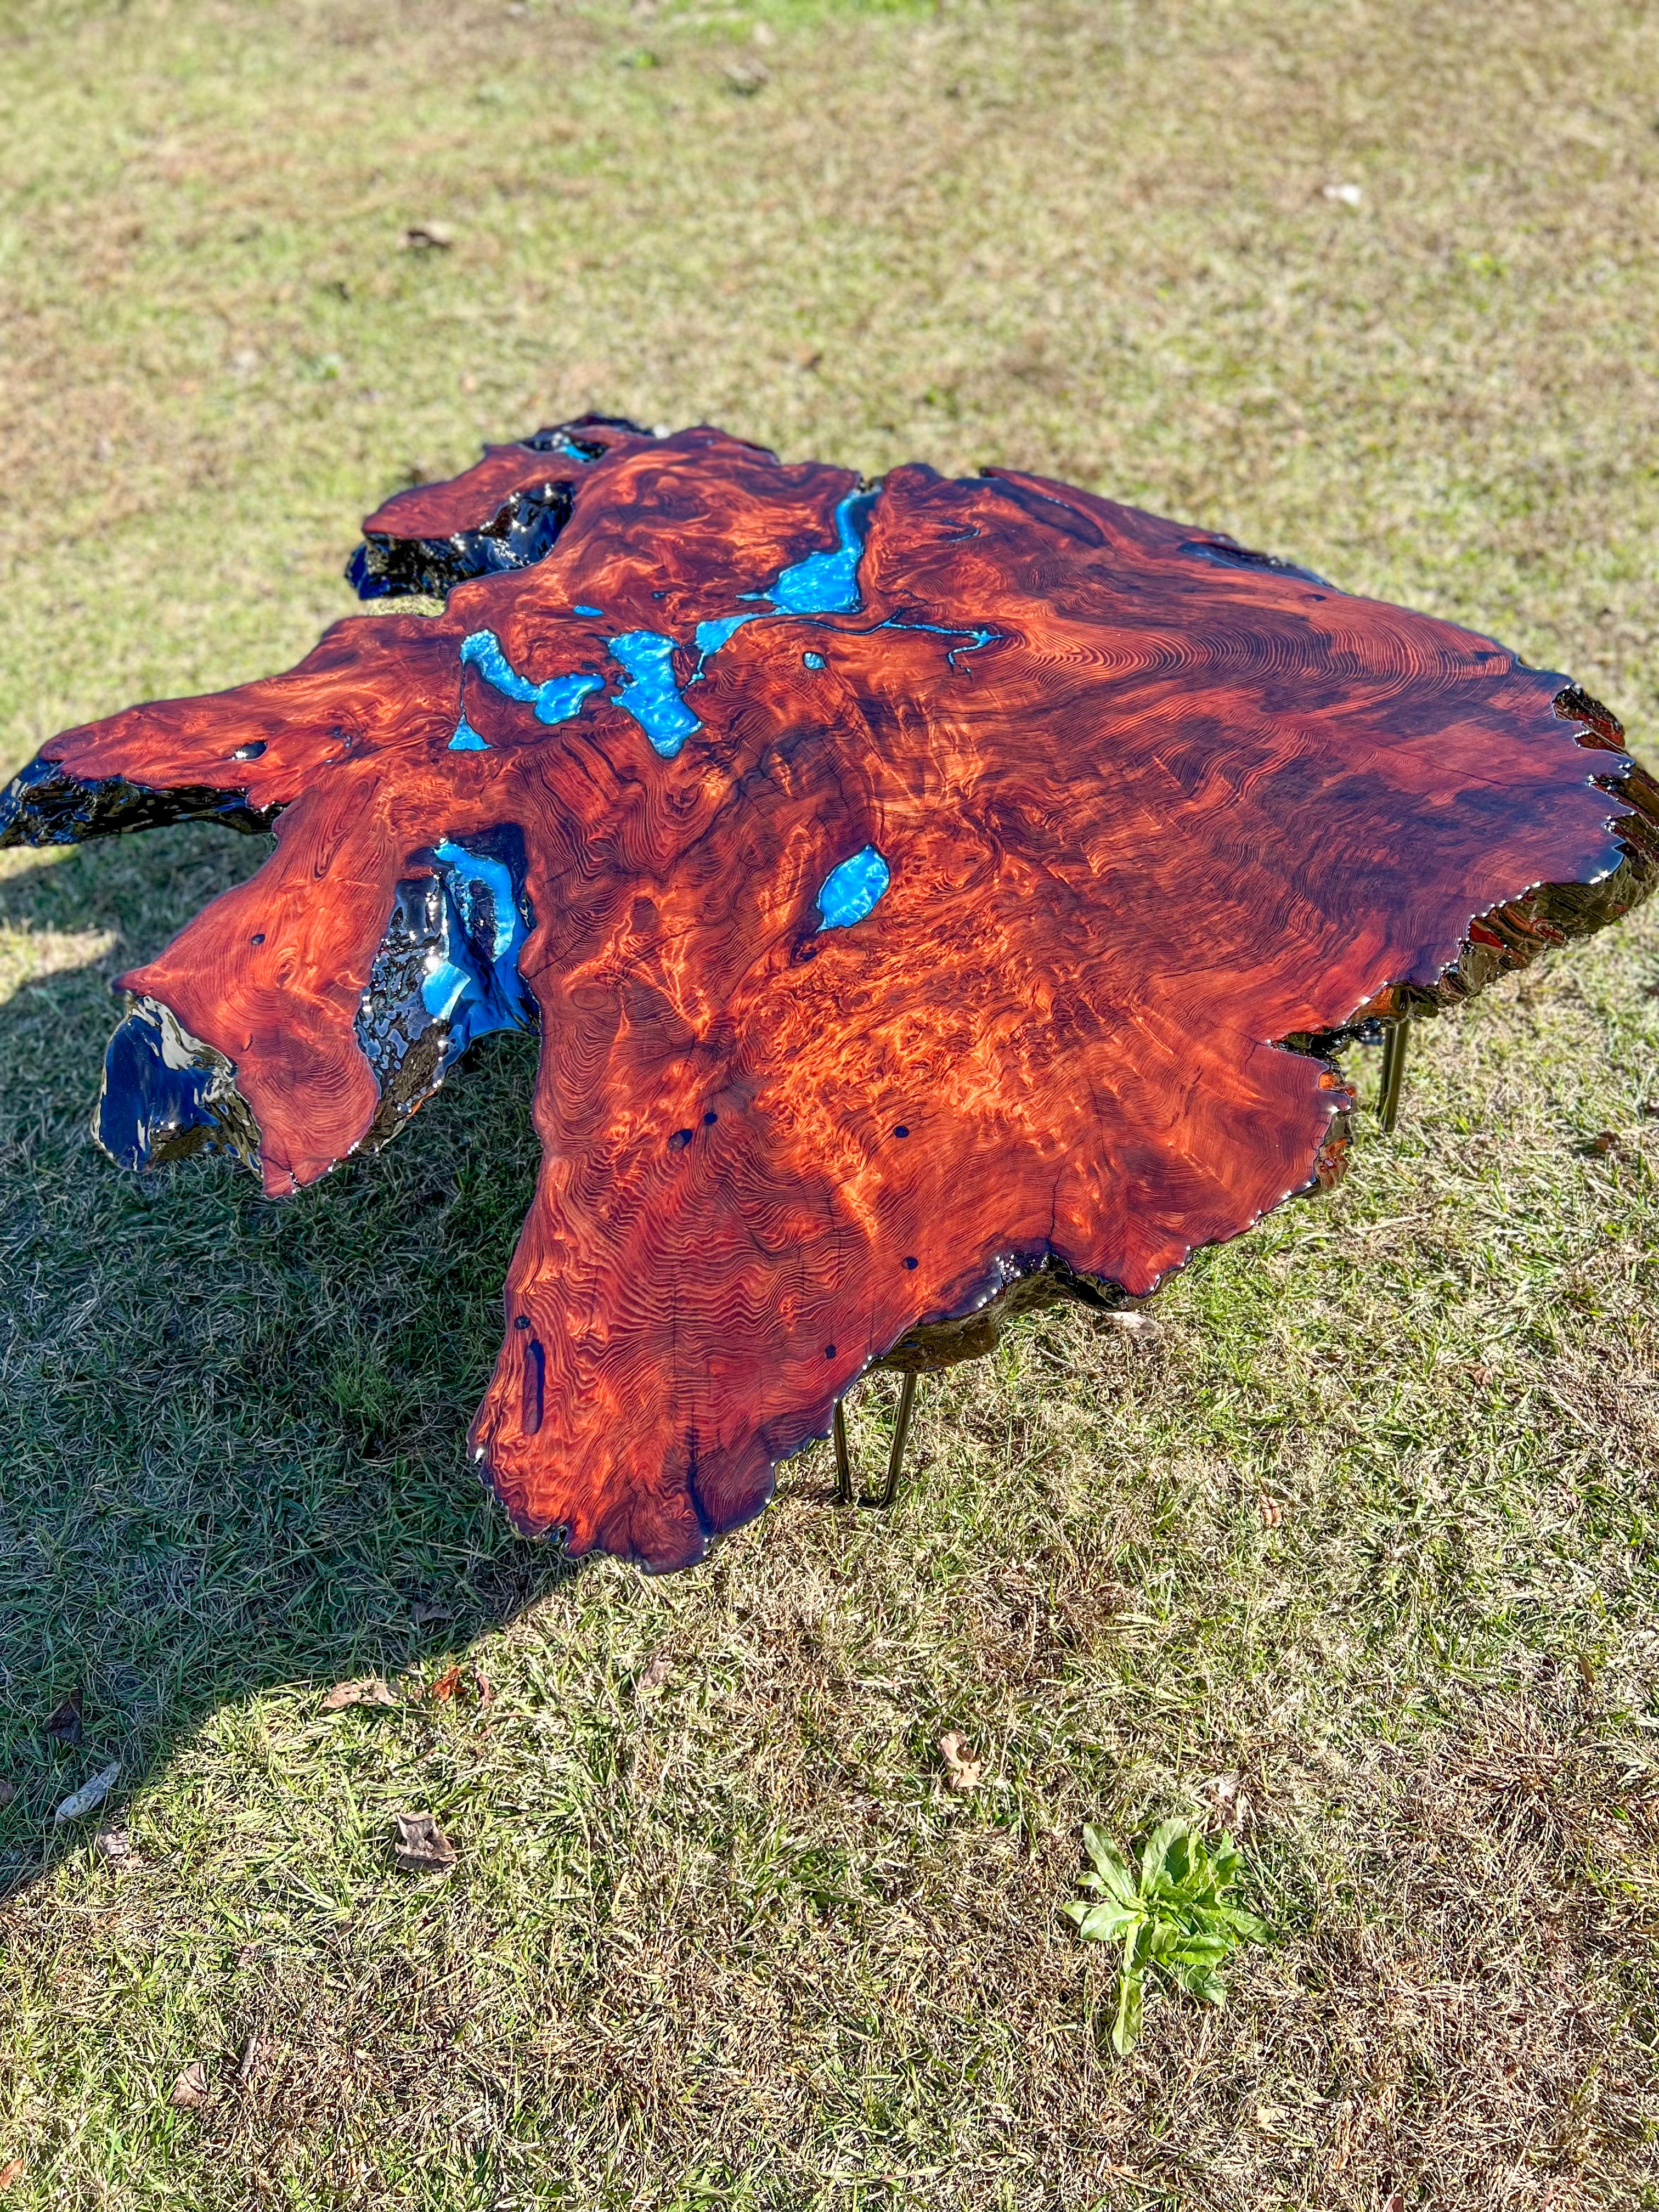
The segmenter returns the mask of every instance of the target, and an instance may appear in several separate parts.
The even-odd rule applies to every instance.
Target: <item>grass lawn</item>
[[[280,1206],[228,1165],[124,1179],[84,1133],[112,1010],[106,985],[259,858],[258,841],[185,829],[66,853],[0,855],[0,2202],[20,2208],[703,2208],[835,2212],[1659,2206],[1659,913],[1546,963],[1419,1036],[1400,1134],[1364,1123],[1346,1183],[1188,1266],[1142,1336],[1054,1313],[1021,1325],[999,1358],[922,1386],[916,1474],[891,1517],[835,1513],[827,1446],[785,1467],[773,1510],[682,1577],[557,1559],[512,1537],[464,1459],[533,1165],[526,1042],[491,1039],[391,1150]],[[1659,519],[1659,12],[1626,0],[945,0],[938,6],[659,0],[0,0],[0,771],[69,722],[286,666],[350,602],[339,574],[360,515],[397,484],[466,465],[477,445],[592,406],[663,425],[711,419],[799,459],[1032,467],[1173,514],[1497,635],[1613,703],[1650,763],[1659,752],[1655,526]],[[1136,2054],[1110,2051],[1111,1962],[1072,1930],[1085,1820],[1128,1844],[1170,1813],[1234,1828],[1270,1942],[1241,1954],[1223,2011],[1153,1992]],[[396,1869],[393,1816],[434,1812],[459,1850],[446,1875]],[[54,1830],[58,1800],[118,1758],[109,1808]],[[856,1396],[854,1443],[873,1461],[891,1385]],[[937,1745],[955,1730],[983,1773],[955,1790]],[[392,1700],[328,1709],[332,1686],[374,1674]],[[44,1724],[80,1688],[78,1746]]]

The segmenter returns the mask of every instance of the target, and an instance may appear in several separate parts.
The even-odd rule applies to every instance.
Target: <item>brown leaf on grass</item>
[[[21,2156],[15,2156],[0,2167],[0,2191],[9,2191],[23,2174],[26,2169],[25,2161]]]
[[[401,1871],[417,1874],[445,1870],[455,1863],[457,1850],[439,1826],[434,1816],[425,1812],[396,1815],[395,1862]]]
[[[422,1601],[414,1606],[411,1611],[411,1620],[417,1629],[447,1621],[453,1618],[451,1612],[442,1605],[428,1601]]]
[[[246,2043],[238,2068],[236,2081],[238,2087],[246,2088],[251,2079],[261,2053],[262,2045],[258,2036],[250,2035]]]
[[[77,1685],[51,1714],[45,1723],[45,1734],[56,1743],[68,1747],[78,1746],[82,1738],[83,1690]]]
[[[174,2106],[185,2109],[196,2108],[205,2101],[209,2094],[209,2084],[204,2064],[198,2060],[189,2063],[178,2075],[173,2087],[170,2100]]]
[[[4,1778],[0,1778],[0,1811],[9,1807],[15,1799],[18,1793],[16,1785]]]
[[[479,1705],[483,1706],[493,1702],[495,1693],[493,1686],[481,1670],[458,1663],[449,1668],[433,1682],[427,1694],[432,1698],[442,1703],[455,1699],[469,1685]]]
[[[406,250],[422,252],[451,250],[454,242],[454,234],[449,227],[437,221],[410,225],[404,231],[403,242]]]
[[[101,1856],[112,1863],[118,1863],[131,1857],[132,1849],[130,1837],[125,1830],[109,1829],[98,1832],[94,1838],[94,1846]]]
[[[1594,1152],[1604,1156],[1622,1152],[1625,1148],[1624,1140],[1616,1132],[1603,1129],[1589,1140],[1589,1149]]]
[[[1134,1340],[1148,1342],[1155,1340],[1161,1333],[1160,1324],[1153,1316],[1133,1310],[1114,1310],[1104,1317],[1109,1324],[1119,1333]]]
[[[1281,1502],[1264,1493],[1259,1499],[1261,1515],[1264,1526],[1270,1528],[1280,1526],[1285,1518],[1285,1510]]]
[[[1203,1792],[1204,1807],[1214,1825],[1241,1841],[1255,1825],[1259,1810],[1256,1800],[1240,1773],[1225,1773],[1214,1776]]]
[[[967,1793],[977,1788],[983,1777],[983,1762],[972,1756],[969,1748],[959,1734],[951,1730],[939,1740],[938,1749],[945,1763],[949,1786],[955,1791]]]
[[[665,1648],[655,1652],[635,1683],[635,1694],[636,1700],[643,1701],[655,1695],[672,1673],[673,1661],[672,1654]]]
[[[395,1694],[387,1684],[376,1676],[337,1684],[322,1700],[321,1711],[331,1712],[365,1704],[391,1707],[397,1703]]]

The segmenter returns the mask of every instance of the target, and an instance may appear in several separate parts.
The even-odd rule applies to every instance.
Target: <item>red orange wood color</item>
[[[1337,589],[1216,538],[1056,483],[1006,471],[961,482],[901,467],[855,520],[863,542],[848,605],[792,612],[786,572],[847,545],[848,472],[772,456],[708,428],[659,439],[591,422],[572,432],[594,457],[508,446],[451,483],[403,494],[366,526],[382,545],[486,533],[512,497],[568,483],[568,518],[542,558],[453,586],[442,613],[342,621],[293,672],[214,696],[137,708],[48,743],[61,784],[237,795],[276,826],[272,857],[125,981],[230,1065],[272,1194],[308,1182],[388,1126],[358,1022],[400,885],[433,879],[439,850],[522,839],[523,977],[540,1024],[540,1183],[507,1281],[505,1340],[472,1438],[479,1465],[520,1527],[672,1568],[763,1506],[776,1462],[828,1428],[833,1401],[918,1324],[960,1316],[1045,1262],[1139,1297],[1188,1255],[1335,1170],[1346,1093],[1318,1048],[1364,1016],[1452,998],[1540,945],[1611,917],[1651,883],[1655,787],[1630,770],[1606,711],[1478,635]],[[625,704],[620,638],[673,640],[665,671],[696,728],[666,757]],[[603,680],[564,720],[545,720],[460,652],[487,631],[525,692],[582,672]],[[822,927],[825,878],[868,848],[886,863],[889,884],[865,919]],[[9,835],[63,836],[19,780]],[[741,617],[742,627],[700,651],[696,627]]]

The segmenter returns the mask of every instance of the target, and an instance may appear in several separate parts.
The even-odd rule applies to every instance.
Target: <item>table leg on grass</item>
[[[837,1485],[835,1501],[838,1505],[856,1503],[867,1508],[882,1509],[891,1507],[896,1494],[911,1419],[917,1378],[914,1371],[902,1374],[894,1424],[885,1484],[881,1492],[855,1492],[846,1433],[842,1401],[837,1401],[833,1411],[833,1436],[837,1472]]]
[[[1402,1018],[1389,1024],[1384,1032],[1382,1061],[1378,1109],[1382,1133],[1390,1135],[1395,1130],[1402,1095],[1410,1021]]]

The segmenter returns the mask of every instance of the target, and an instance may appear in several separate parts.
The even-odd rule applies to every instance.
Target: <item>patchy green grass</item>
[[[184,830],[0,868],[0,1774],[17,1792],[0,1817],[0,2172],[8,2207],[854,2208],[1609,2207],[1659,2203],[1653,1964],[1659,1913],[1659,1466],[1656,918],[1638,920],[1421,1035],[1400,1137],[1364,1137],[1344,1188],[1197,1261],[1162,1295],[1153,1337],[1042,1316],[994,1359],[923,1387],[918,1474],[892,1517],[835,1513],[824,1449],[786,1468],[773,1511],[685,1577],[560,1562],[509,1537],[463,1460],[533,1163],[523,1042],[493,1040],[390,1152],[279,1207],[228,1169],[121,1179],[83,1134],[111,1009],[103,986],[258,857],[254,842]],[[1654,751],[1659,20],[1648,7],[1356,0],[707,7],[363,0],[0,0],[0,768],[68,721],[285,665],[340,611],[352,521],[398,482],[464,465],[477,442],[592,405],[661,423],[712,418],[798,457],[1048,469],[1492,630],[1612,701]],[[1108,2045],[1114,1963],[1070,1929],[1085,1819],[1127,1842],[1174,1815],[1236,1828],[1271,1944],[1240,1954],[1221,2013],[1153,1990],[1132,2058]],[[124,1862],[52,1824],[58,1799],[116,1757]],[[459,1848],[447,1875],[396,1871],[393,1815],[433,1811]],[[325,1711],[332,1685],[374,1672],[395,1701]],[[55,1747],[44,1720],[81,1685],[85,1740]],[[954,1790],[937,1743],[954,1730],[983,1772]],[[884,1392],[858,1398],[854,1441],[873,1460]]]

